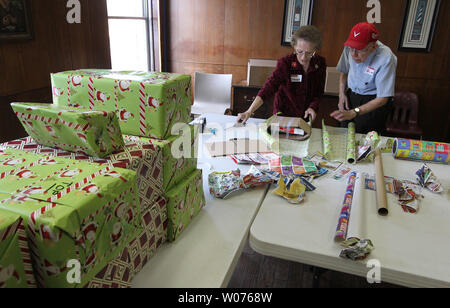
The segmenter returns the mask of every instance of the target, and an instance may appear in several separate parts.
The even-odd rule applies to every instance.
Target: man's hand
[[[311,116],[312,122],[314,122],[317,116],[316,112],[311,108],[308,108],[305,113],[304,118],[308,119],[309,116]]]
[[[353,110],[337,110],[332,113],[329,115],[340,122],[347,121],[354,119],[357,115],[355,111]]]
[[[340,111],[349,110],[349,104],[347,95],[346,95],[342,93],[342,94],[339,95],[339,102],[338,106]]]

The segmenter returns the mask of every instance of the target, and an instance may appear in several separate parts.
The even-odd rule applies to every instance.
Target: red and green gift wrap
[[[168,213],[168,241],[174,241],[190,223],[205,205],[205,199],[203,189],[202,170],[195,170],[181,182],[174,187],[164,195],[168,201],[167,209]]]
[[[136,173],[129,170],[50,156],[33,154],[11,149],[0,151],[0,191],[2,195],[0,202],[0,209],[20,215],[26,223],[27,236],[37,282],[39,287],[81,287],[89,281],[103,268],[138,234],[141,216],[139,212],[136,182]],[[69,280],[71,260],[80,263],[80,282]]]
[[[0,288],[36,288],[36,283],[33,274],[32,266],[31,262],[23,219],[19,215],[2,210],[0,210]],[[0,193],[0,200],[4,194]]]
[[[115,113],[111,111],[93,111],[83,108],[72,108],[68,107],[60,108],[52,104],[36,103],[12,103],[11,106],[28,134],[41,144],[95,157],[105,157],[123,148],[124,144],[118,120]]]
[[[190,125],[186,125],[186,134],[191,134],[184,139],[184,135],[171,136],[166,140],[151,139],[138,137],[126,136],[125,139],[129,142],[130,140],[140,144],[144,144],[152,143],[158,150],[162,152],[162,191],[167,192],[195,170],[197,166],[196,145],[198,138],[197,129]]]
[[[450,144],[446,143],[422,141],[409,139],[404,139],[398,138],[394,140],[393,151],[395,158],[410,160],[419,160],[436,162],[441,163],[450,163]]]
[[[82,106],[92,109],[110,111],[115,111],[119,119],[121,128],[124,134],[160,139],[167,139],[171,134],[171,128],[176,122],[189,123],[190,117],[192,92],[191,87],[191,77],[187,75],[151,72],[127,71],[117,71],[93,69],[84,69],[51,74],[51,78],[53,93],[53,103],[59,106],[71,106],[75,107]]]
[[[112,261],[104,268],[90,281],[85,286],[85,288],[130,288],[134,277],[146,264],[154,255],[159,247],[166,242],[167,226],[167,211],[166,206],[168,202],[161,196],[154,205],[146,210],[142,215],[142,221],[139,235],[128,244],[122,251],[117,258]]]
[[[141,212],[152,206],[163,193],[163,162],[162,149],[150,143],[148,138],[141,138],[137,142],[135,137],[123,136],[125,143],[123,150],[113,154],[103,159],[97,158],[40,145],[30,137],[28,137],[0,144],[0,150],[11,148],[22,150],[28,152],[50,156],[60,157],[87,162],[96,163],[107,166],[127,169],[135,171],[137,175],[138,194],[141,208]]]

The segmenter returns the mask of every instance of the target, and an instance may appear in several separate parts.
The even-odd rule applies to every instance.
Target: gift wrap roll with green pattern
[[[42,103],[12,103],[11,105],[18,118],[29,135],[35,139],[40,144],[86,155],[103,158],[106,157],[112,153],[123,149],[124,143],[118,120],[114,112],[96,111],[83,108],[70,108],[72,107],[59,108],[54,105]]]
[[[82,106],[94,110],[115,111],[119,119],[123,135],[125,134],[160,139],[165,139],[170,136],[172,126],[179,122],[184,123],[190,122],[191,105],[192,101],[191,76],[179,74],[152,72],[130,71],[116,71],[96,69],[85,69],[51,74],[51,78],[53,94],[53,103],[59,106],[71,106],[75,107]]]
[[[356,146],[355,127],[355,123],[351,121],[348,125],[347,140],[347,152],[346,158],[348,163],[352,164],[356,163]]]
[[[440,163],[450,163],[450,144],[446,143],[432,142],[398,138],[394,140],[393,151],[394,157],[398,159],[415,160],[428,161]]]
[[[328,130],[327,130],[323,119],[322,122],[322,129],[323,147],[323,153],[326,158],[330,158],[329,157],[332,151],[330,136]]]
[[[8,149],[0,152],[0,192],[2,197],[0,201],[0,209],[20,215],[26,223],[26,232],[38,286],[43,287],[82,287],[119,254],[126,245],[139,234],[141,215],[139,210],[136,183],[136,173],[130,170],[50,156],[40,155]],[[67,274],[77,263],[80,269],[79,278]]]

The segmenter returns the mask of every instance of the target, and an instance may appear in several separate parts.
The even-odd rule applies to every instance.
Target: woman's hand
[[[312,122],[314,122],[317,116],[316,112],[311,108],[308,108],[305,113],[304,118],[308,119],[309,116],[311,116]]]
[[[247,110],[247,111],[243,113],[239,113],[237,117],[237,123],[241,124],[245,124],[250,117],[251,117],[251,113]]]
[[[347,121],[354,119],[357,115],[355,111],[353,110],[337,110],[332,113],[329,115],[340,122]]]
[[[339,95],[339,102],[338,106],[340,111],[348,110],[350,109],[349,106],[348,98],[346,94],[343,93]]]

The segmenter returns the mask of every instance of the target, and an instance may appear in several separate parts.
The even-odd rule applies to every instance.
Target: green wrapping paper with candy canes
[[[20,215],[6,211],[0,209],[0,288],[35,288],[36,284],[33,273],[31,263],[31,259],[28,248],[28,244],[26,238],[24,223]],[[9,196],[0,193],[0,198]]]
[[[355,123],[351,121],[348,125],[347,140],[347,151],[346,158],[347,162],[352,164],[356,163],[356,146],[355,127]]]
[[[97,111],[93,111],[83,108],[69,108],[71,107],[59,108],[55,105],[40,103],[12,103],[11,106],[28,134],[41,144],[62,149],[69,151],[102,158],[122,149],[124,144],[118,120],[114,112]]]
[[[75,107],[82,106],[96,110],[115,111],[119,119],[121,128],[124,134],[160,139],[165,139],[171,135],[171,129],[174,124],[179,122],[186,123],[190,121],[190,113],[192,100],[191,87],[191,76],[187,75],[166,73],[131,71],[117,71],[94,69],[85,69],[51,74],[51,78],[54,104],[61,106],[71,106]]]
[[[205,199],[203,189],[202,170],[195,170],[181,182],[164,195],[168,202],[167,206],[168,216],[168,226],[167,241],[175,241],[186,228],[197,214],[198,214],[205,204]]]
[[[327,129],[326,128],[324,120],[322,120],[322,130],[323,148],[323,153],[325,157],[325,158],[329,159],[332,152],[331,142],[329,133]]]
[[[136,173],[129,170],[49,156],[33,154],[11,149],[0,151],[0,192],[2,196],[0,203],[0,209],[20,215],[26,223],[26,229],[29,246],[34,265],[35,275],[38,285],[42,287],[81,287],[89,281],[125,247],[138,234],[141,215],[139,211],[136,184]],[[71,260],[80,263],[80,280],[67,280]]]

